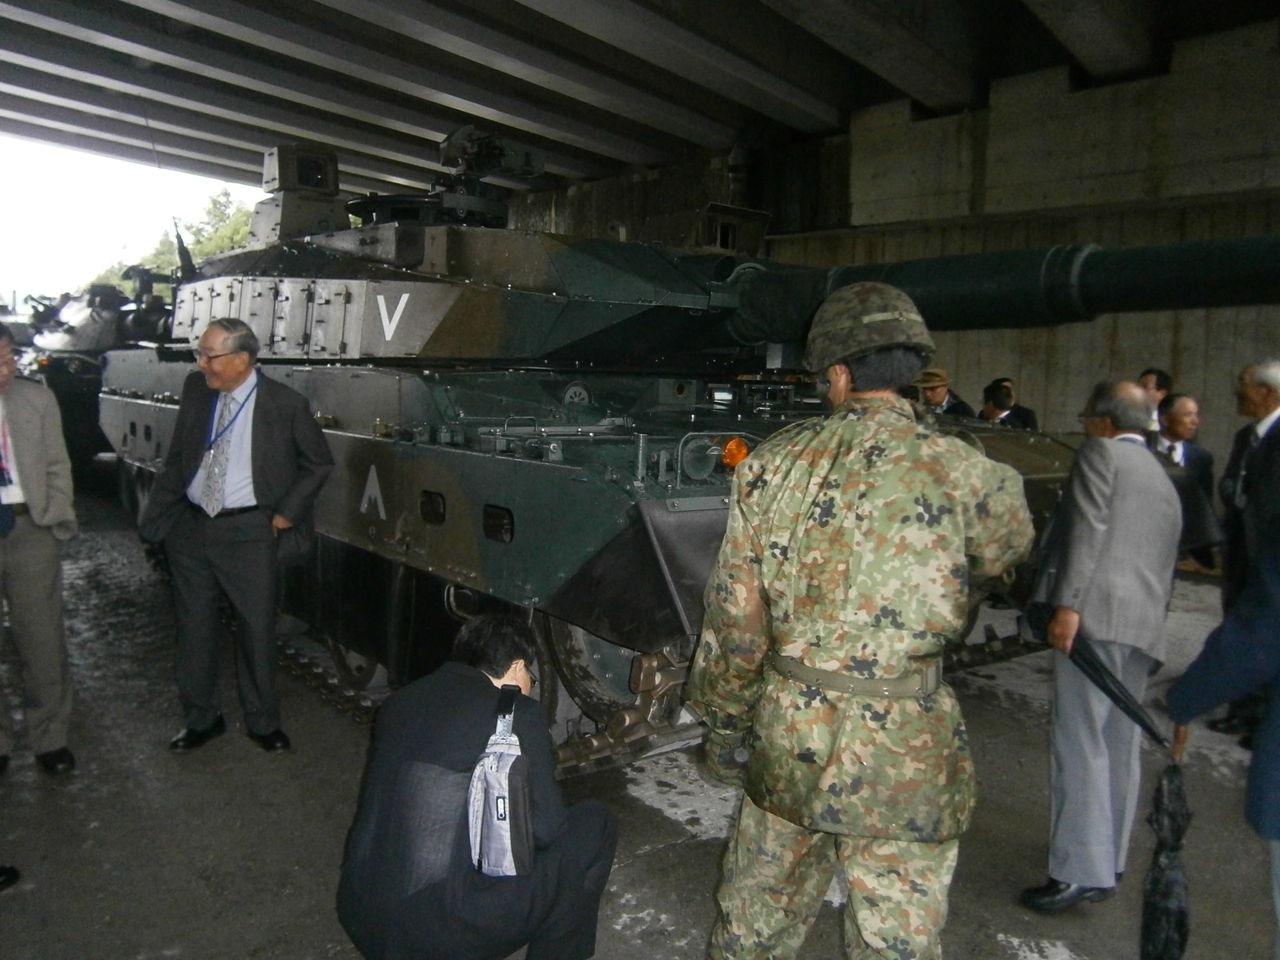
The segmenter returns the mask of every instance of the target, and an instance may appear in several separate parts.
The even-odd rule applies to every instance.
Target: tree
[[[183,224],[183,228],[188,234],[187,243],[193,257],[196,261],[242,246],[247,242],[253,212],[241,203],[233,203],[229,192],[224,188],[221,192],[210,197],[203,221]]]
[[[242,203],[232,201],[229,191],[224,188],[220,193],[209,196],[203,220],[181,223],[180,228],[193,257],[197,261],[242,246],[247,242],[253,212]],[[153,250],[137,262],[159,272],[173,271],[178,265],[177,247],[171,231],[162,234]],[[116,285],[128,290],[128,282],[122,279],[123,272],[130,264],[119,262],[105,269],[89,282]]]

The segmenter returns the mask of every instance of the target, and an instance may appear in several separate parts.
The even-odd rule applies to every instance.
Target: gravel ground
[[[78,487],[83,534],[68,546],[65,571],[71,655],[78,696],[71,740],[80,767],[69,777],[55,781],[39,772],[21,745],[0,785],[0,860],[23,870],[22,882],[0,896],[0,956],[6,960],[357,959],[332,911],[343,837],[352,815],[369,729],[328,706],[306,685],[283,672],[279,681],[285,724],[296,748],[286,755],[266,755],[242,735],[229,667],[225,676],[230,734],[188,756],[174,756],[165,745],[181,725],[172,680],[172,614],[166,585],[146,564],[136,538],[114,503],[110,464],[99,462]],[[1051,919],[1030,914],[1013,903],[1018,889],[1043,880],[1047,829],[1047,654],[971,671],[954,680],[965,704],[982,784],[978,816],[962,844],[945,941],[951,960],[1136,960],[1141,876],[1151,855],[1150,830],[1138,824],[1129,875],[1117,898]],[[704,956],[720,856],[738,798],[736,792],[704,780],[690,751],[682,750],[565,782],[568,797],[599,796],[620,816],[620,851],[601,912],[598,956],[602,960],[680,960]],[[1272,924],[1264,847],[1241,821],[1242,787],[1248,755],[1227,738],[1197,729],[1187,767],[1194,821],[1186,855],[1194,910],[1188,960],[1265,957]],[[1149,698],[1157,703],[1172,676],[1193,656],[1216,611],[1214,584],[1180,580],[1170,625],[1176,651]],[[802,955],[808,960],[840,957],[838,910],[825,907]],[[15,665],[6,646],[0,660],[0,686],[11,695]],[[1164,759],[1148,750],[1146,793]],[[837,904],[844,896],[836,880],[828,899]]]

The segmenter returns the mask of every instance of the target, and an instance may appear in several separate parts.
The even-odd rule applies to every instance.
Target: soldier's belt
[[[941,658],[933,659],[919,669],[891,678],[866,678],[807,666],[794,658],[781,655],[775,651],[770,653],[768,664],[774,671],[787,678],[826,690],[863,696],[920,698],[934,693],[941,682]]]

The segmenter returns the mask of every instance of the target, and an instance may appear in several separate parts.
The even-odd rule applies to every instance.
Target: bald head
[[[1150,422],[1152,411],[1146,391],[1137,383],[1130,381],[1099,382],[1093,389],[1085,408],[1084,421],[1086,432],[1093,436],[1104,436],[1111,437],[1128,432],[1140,433],[1146,429]]]

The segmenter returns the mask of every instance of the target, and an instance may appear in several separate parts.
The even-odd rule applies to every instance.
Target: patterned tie
[[[222,394],[222,400],[216,427],[214,433],[215,440],[208,460],[200,494],[200,506],[211,517],[215,516],[222,508],[224,497],[226,477],[229,456],[230,432],[228,426],[232,420],[238,403],[230,393]]]

